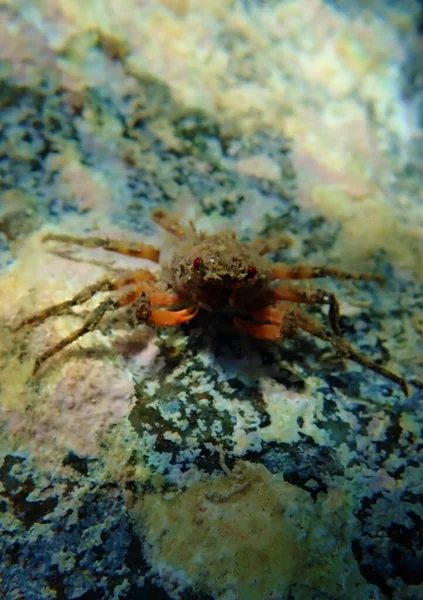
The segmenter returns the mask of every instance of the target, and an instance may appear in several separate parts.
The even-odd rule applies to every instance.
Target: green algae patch
[[[182,598],[186,587],[215,598],[259,600],[287,597],[291,590],[298,588],[299,596],[317,590],[346,599],[348,589],[355,588],[360,595],[347,597],[367,598],[365,586],[349,548],[348,511],[340,507],[344,500],[342,493],[334,494],[325,501],[314,504],[308,492],[287,483],[279,476],[271,474],[264,466],[240,461],[231,472],[216,478],[211,477],[175,494],[148,493],[134,505],[133,514],[144,541],[144,552],[155,574],[159,576],[171,598]]]

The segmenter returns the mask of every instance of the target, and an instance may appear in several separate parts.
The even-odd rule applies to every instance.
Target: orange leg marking
[[[276,308],[271,307],[258,311],[252,311],[251,316],[254,320],[249,321],[237,317],[234,319],[235,325],[247,333],[255,337],[268,340],[277,340],[299,328],[306,332],[331,344],[338,354],[345,358],[349,359],[399,385],[404,393],[408,397],[408,384],[402,377],[365,357],[346,341],[318,322],[299,308],[287,305]],[[253,321],[266,321],[261,324]]]
[[[145,297],[144,310],[145,319],[140,318],[139,320],[145,320],[152,324],[163,326],[176,325],[194,318],[198,312],[198,307],[192,307],[178,311],[166,311],[156,310],[150,311],[148,296],[151,292],[152,305],[159,305],[173,304],[179,300],[178,296],[154,291],[153,287],[147,283],[142,283],[133,287],[116,297],[109,297],[89,313],[81,327],[47,350],[36,359],[33,373],[34,375],[45,361],[80,337],[95,329],[103,316],[108,311],[113,311],[133,303],[143,296]],[[125,275],[113,282],[108,282],[107,291],[121,286],[125,286],[132,282],[153,278],[152,273],[139,271]],[[98,284],[94,291],[99,291]],[[89,298],[84,295],[85,300]]]
[[[129,271],[122,274],[118,277],[111,281],[111,289],[118,289],[127,285],[147,281],[156,282],[157,280],[156,276],[151,272],[147,270],[136,270],[132,271]]]
[[[107,250],[132,257],[148,259],[154,262],[159,262],[160,250],[150,245],[133,242],[128,242],[120,240],[116,240],[94,236],[86,237],[76,237],[67,235],[55,234],[48,234],[42,239],[45,241],[57,241],[82,246],[88,248],[94,248],[101,247]]]
[[[278,340],[292,330],[292,310],[288,308],[277,308],[269,307],[264,309],[253,311],[250,314],[254,321],[248,321],[239,317],[234,318],[235,325],[247,333],[257,338],[274,341]]]
[[[15,329],[19,329],[24,326],[40,324],[49,317],[61,314],[73,306],[79,305],[84,303],[93,297],[97,292],[112,291],[126,286],[135,283],[151,281],[156,281],[154,274],[146,270],[139,270],[122,274],[121,276],[114,279],[105,278],[87,286],[70,299],[49,307],[24,319]],[[143,288],[147,291],[152,288],[148,287]]]
[[[273,299],[299,303],[312,304],[324,304],[329,305],[329,320],[333,331],[339,336],[343,335],[339,324],[340,313],[339,304],[334,294],[318,289],[309,291],[288,287],[279,286],[272,290]]]
[[[177,304],[182,301],[181,297],[175,294],[167,293],[163,292],[153,292],[149,294],[150,305],[153,306],[168,307]]]
[[[256,338],[274,341],[278,340],[281,336],[281,332],[279,327],[275,325],[267,324],[255,324],[251,322],[238,317],[234,317],[234,323],[238,328],[242,330],[246,333]]]
[[[151,311],[148,321],[149,324],[161,327],[170,326],[175,326],[191,320],[198,314],[199,308],[195,306],[190,307],[179,311],[155,310]]]
[[[346,280],[358,280],[375,281],[379,283],[384,283],[384,277],[375,274],[365,273],[352,273],[340,269],[328,267],[317,267],[306,265],[288,265],[284,263],[277,263],[273,265],[272,274],[272,279],[309,279],[327,277],[331,277],[335,279]]]
[[[163,209],[159,208],[151,212],[151,217],[153,221],[159,225],[164,229],[173,235],[179,238],[184,238],[186,234],[186,230],[180,225],[179,220],[175,216],[171,216],[168,212]]]

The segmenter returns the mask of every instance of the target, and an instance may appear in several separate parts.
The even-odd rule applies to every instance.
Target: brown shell
[[[236,302],[237,306],[257,305],[258,300],[268,292],[271,278],[270,264],[257,251],[254,244],[239,241],[234,232],[225,231],[217,234],[205,235],[191,232],[186,239],[178,244],[169,260],[162,263],[164,277],[172,288],[179,294],[196,302],[206,304],[213,308],[221,308],[229,303],[232,292],[236,289]]]

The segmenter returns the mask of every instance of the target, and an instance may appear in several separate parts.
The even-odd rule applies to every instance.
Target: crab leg
[[[154,274],[146,270],[139,270],[126,273],[117,278],[112,280],[106,277],[92,284],[87,286],[70,299],[49,307],[24,319],[15,329],[19,329],[25,326],[39,324],[51,316],[60,314],[73,306],[82,304],[91,299],[94,294],[103,291],[113,291],[128,285],[145,281],[156,281]]]
[[[148,319],[149,324],[161,327],[170,326],[175,326],[191,320],[198,314],[199,308],[196,306],[192,306],[178,311],[158,310],[152,310],[150,315]]]
[[[164,229],[176,237],[181,239],[185,237],[187,231],[181,226],[179,221],[174,215],[170,215],[166,210],[160,208],[151,212],[151,216],[153,221],[159,225]]]
[[[108,298],[89,313],[81,327],[70,334],[61,340],[54,346],[48,349],[36,359],[33,371],[33,375],[37,372],[42,364],[48,359],[83,335],[94,330],[105,313],[131,304],[142,292],[142,288],[135,288],[115,298]]]
[[[271,341],[275,341],[281,338],[280,328],[277,326],[269,324],[255,324],[238,317],[234,317],[234,323],[238,328],[242,330],[246,333],[256,338],[263,339]]]
[[[149,295],[150,306],[154,306],[167,307],[177,304],[182,301],[182,298],[176,294],[169,293],[163,292],[152,292]]]
[[[181,300],[176,294],[169,294],[153,291],[147,300],[147,295],[153,288],[147,284],[142,284],[131,288],[117,297],[108,298],[89,313],[81,327],[61,340],[54,346],[47,350],[36,359],[33,371],[33,375],[37,372],[42,364],[48,359],[83,335],[94,330],[105,313],[105,312],[115,310],[133,303],[141,297],[145,298],[148,305],[157,306],[171,305]],[[150,318],[148,320],[149,324],[160,325],[175,325],[189,320],[197,314],[199,308],[192,307],[176,312],[156,310],[149,311]],[[106,289],[114,289],[143,279],[142,274],[153,275],[147,271],[143,272],[137,272],[123,276],[114,282],[107,282],[115,285]],[[158,316],[163,314],[163,318]]]
[[[150,245],[139,243],[112,239],[94,236],[86,237],[77,237],[59,234],[47,234],[42,241],[57,241],[82,246],[86,248],[94,248],[101,247],[107,250],[132,257],[148,259],[154,262],[159,262],[160,250]]]
[[[265,322],[257,323],[247,321],[238,317],[234,319],[235,325],[254,337],[274,341],[283,337],[299,328],[331,344],[334,349],[342,356],[355,362],[370,370],[375,372],[399,385],[406,396],[408,396],[408,384],[402,377],[369,359],[360,353],[347,342],[316,321],[299,308],[287,307],[270,308],[252,312],[251,316],[256,320]]]
[[[325,290],[318,289],[309,291],[288,287],[279,286],[272,290],[273,299],[308,304],[325,304],[329,305],[329,320],[333,330],[336,335],[341,336],[342,334],[339,322],[340,313],[339,304],[334,294],[326,292]]]
[[[355,362],[370,370],[375,372],[399,385],[406,396],[410,395],[407,382],[402,377],[380,365],[372,361],[360,353],[347,342],[343,339],[337,336],[302,311],[297,309],[295,313],[296,319],[296,324],[302,329],[310,334],[330,343],[335,350],[342,356]]]
[[[368,273],[353,273],[336,268],[326,267],[318,267],[307,265],[290,265],[283,263],[274,263],[272,271],[272,279],[309,279],[327,277],[343,280],[358,280],[375,281],[382,284],[385,281],[383,277],[379,275]]]
[[[275,341],[281,339],[292,327],[290,321],[289,314],[279,309],[270,307],[261,310],[253,311],[250,314],[256,322],[246,320],[239,317],[234,317],[234,324],[243,331],[254,337],[271,341]]]
[[[288,234],[280,233],[269,238],[256,238],[253,243],[256,247],[259,254],[262,255],[291,247],[293,243],[293,238]]]
[[[199,306],[194,305],[178,310],[174,310],[152,309],[152,307],[169,307],[184,301],[179,295],[171,293],[155,292],[149,294],[142,291],[134,304],[136,318],[138,322],[144,322],[154,326],[163,327],[179,325],[192,319],[198,314]]]

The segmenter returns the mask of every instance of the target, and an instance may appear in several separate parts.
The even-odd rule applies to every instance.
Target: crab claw
[[[158,310],[152,310],[148,320],[149,324],[159,326],[175,326],[180,324],[192,320],[198,313],[199,307],[194,305],[192,306],[178,311]]]

